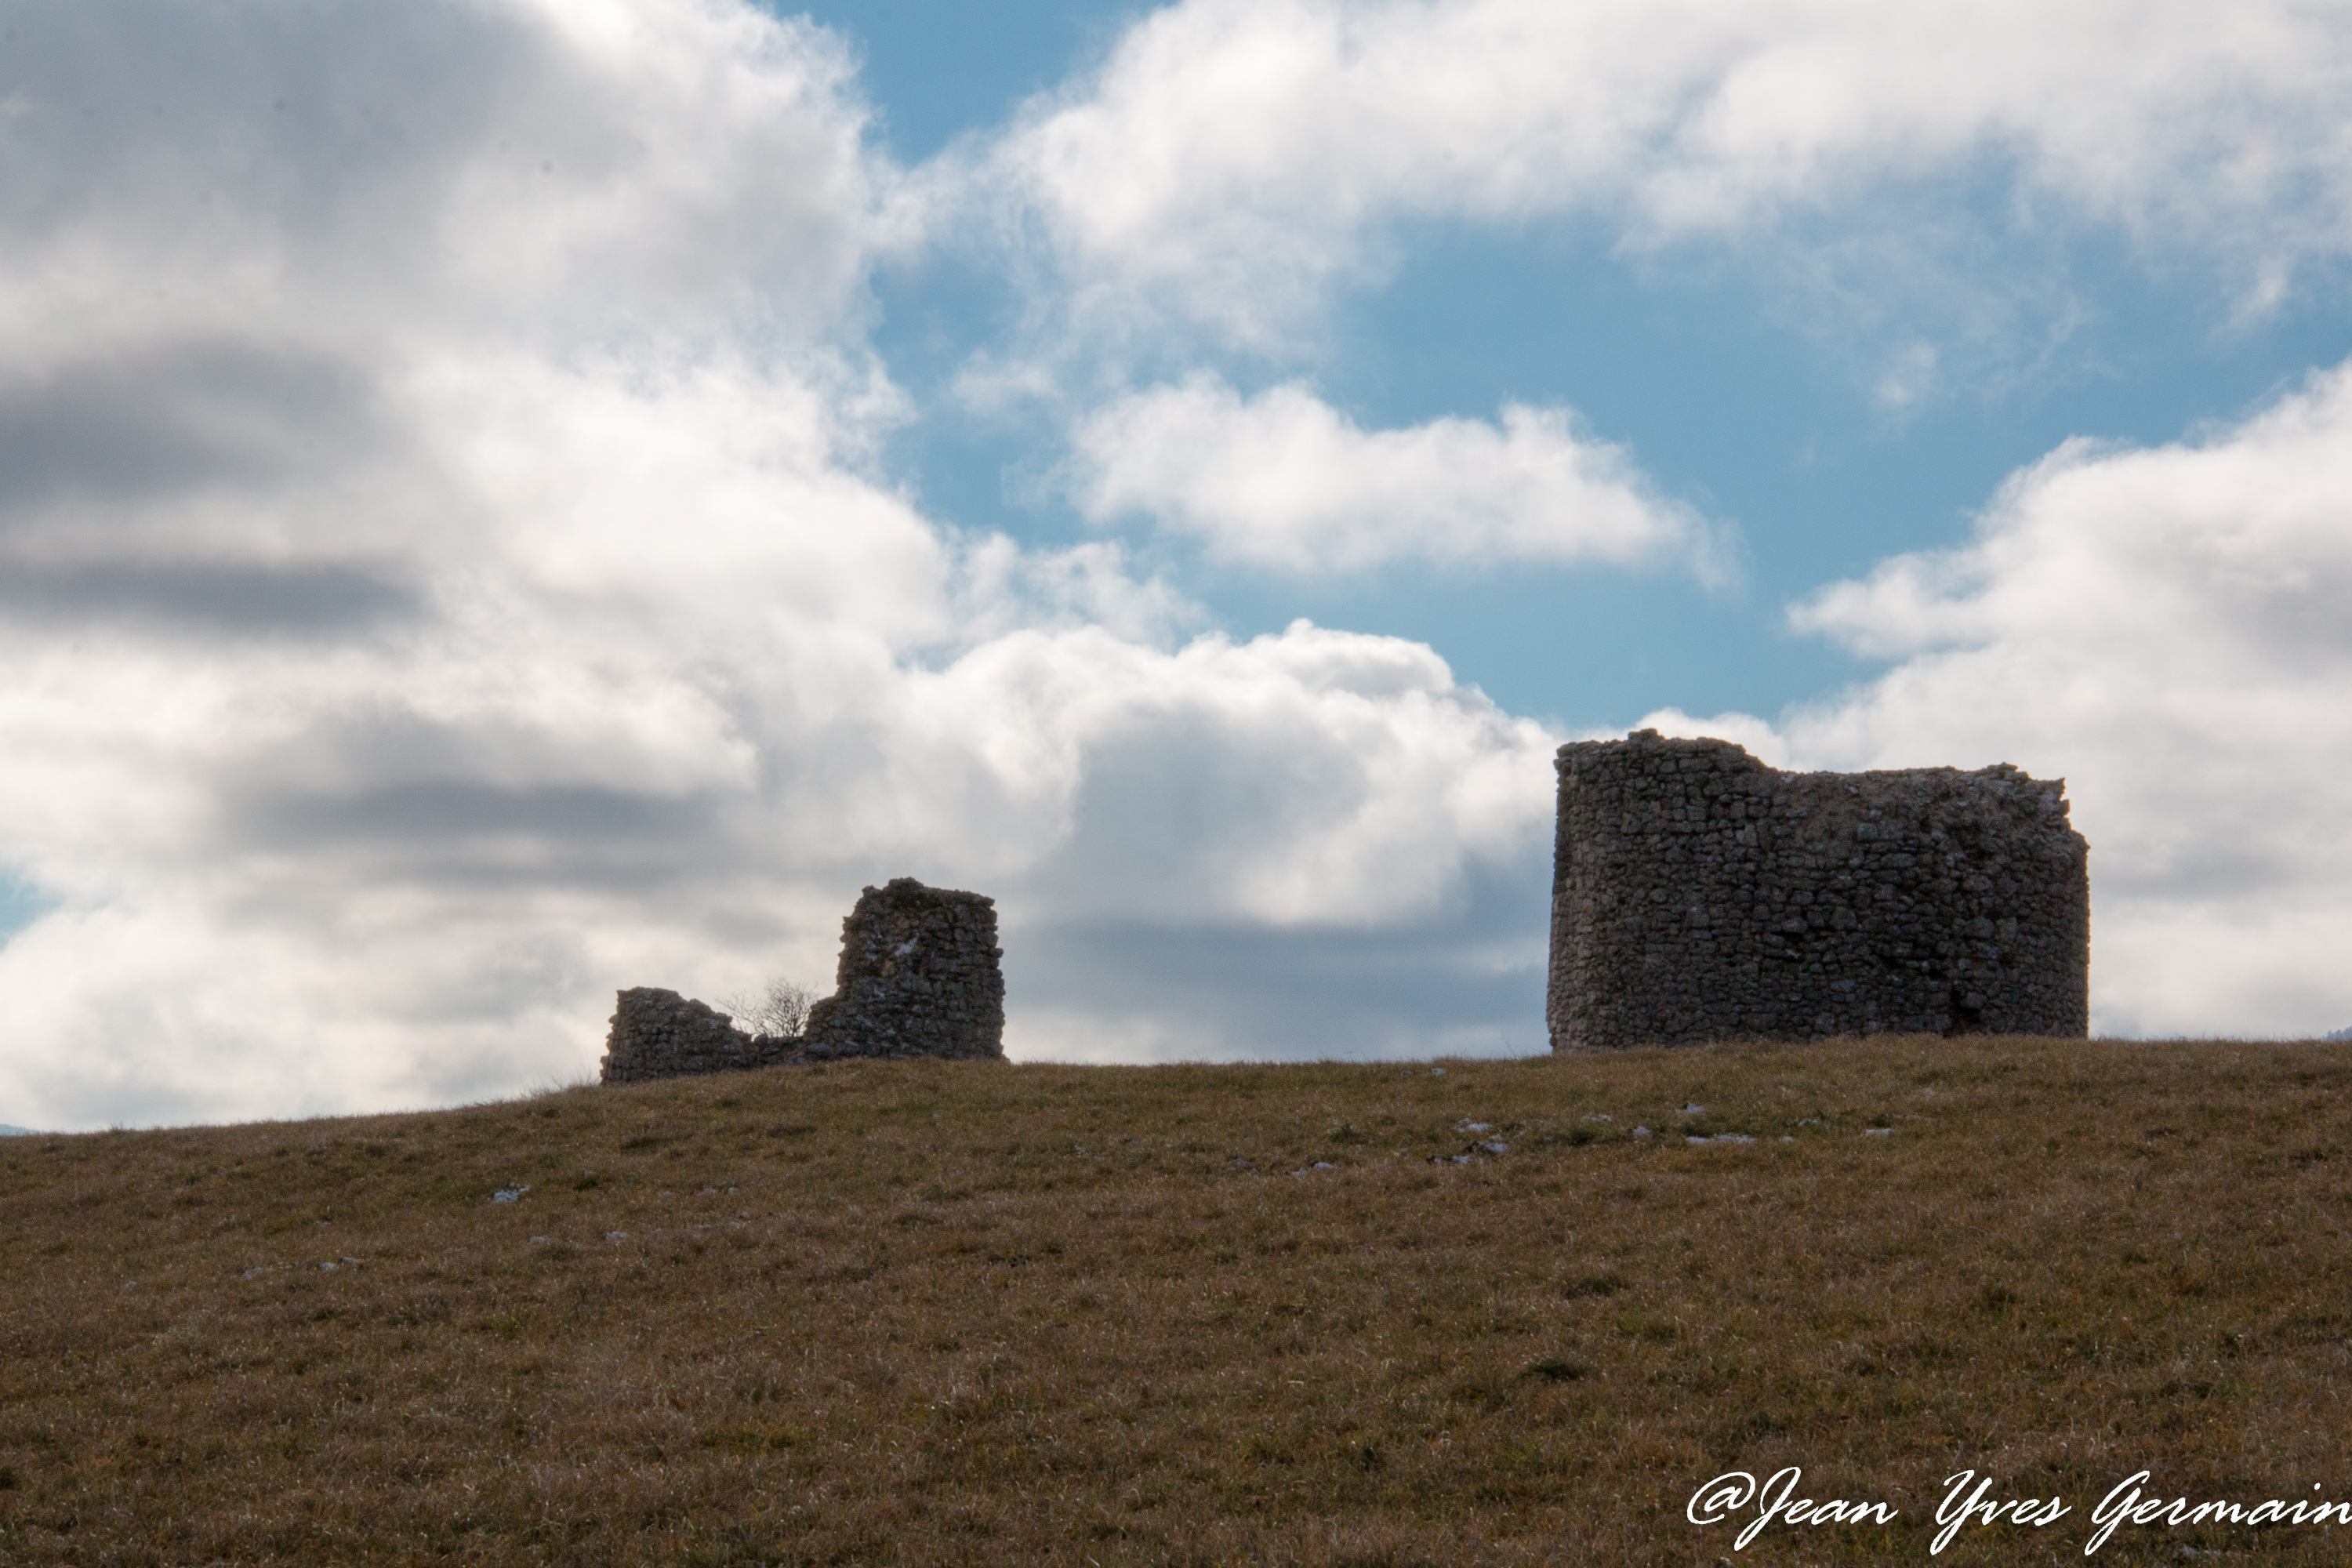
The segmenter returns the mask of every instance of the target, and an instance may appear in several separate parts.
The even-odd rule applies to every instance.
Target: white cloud
[[[1280,385],[1245,400],[1221,382],[1204,376],[1122,397],[1077,423],[1072,437],[1071,491],[1082,513],[1097,522],[1142,512],[1164,528],[1202,540],[1215,558],[1294,574],[1344,573],[1409,561],[1467,567],[1517,562],[1684,564],[1709,584],[1726,581],[1731,568],[1720,535],[1689,509],[1659,496],[1622,448],[1580,436],[1567,411],[1506,405],[1498,425],[1450,417],[1403,429],[1365,431],[1298,384]]]
[[[861,281],[886,171],[866,160],[847,52],[823,32],[720,0],[469,5],[436,0],[355,17],[328,12],[180,11],[130,0],[93,0],[78,27],[15,18],[10,57],[22,82],[4,148],[11,262],[0,285],[0,310],[20,372],[164,336],[194,342],[214,329],[248,346],[404,342],[425,331],[575,348],[585,339],[769,327],[787,340],[831,333]]]
[[[1378,930],[1458,903],[1470,863],[1505,867],[1540,847],[1549,819],[1552,738],[1537,723],[1503,715],[1422,644],[1324,629],[1300,620],[1282,633],[1238,644],[1210,635],[1169,656],[1093,629],[1013,634],[977,649],[908,694],[924,716],[914,726],[946,755],[980,759],[1011,817],[994,821],[996,868],[1032,884],[1057,920],[1118,921],[1167,931],[1237,924],[1254,927]]]
[[[1131,27],[1092,79],[1037,103],[995,150],[996,167],[1065,255],[1076,313],[1115,324],[1163,307],[1255,348],[1280,346],[1320,307],[1329,284],[1378,269],[1384,228],[1415,217],[1507,223],[1573,212],[1601,215],[1637,247],[1810,225],[1866,232],[1895,184],[1963,174],[1989,159],[2014,170],[2013,223],[2021,229],[2088,220],[2225,266],[2250,303],[2274,299],[2305,261],[2352,248],[2352,13],[2278,0],[2231,6],[2070,0],[1895,7],[1859,0],[1770,0],[1732,6],[1695,0],[1182,0]]]
[[[959,564],[960,635],[964,643],[974,645],[1014,630],[1041,626],[1062,629],[1094,625],[1124,640],[1165,648],[1173,647],[1182,635],[1208,626],[1212,618],[1206,609],[1158,576],[1139,582],[1131,573],[1126,551],[1116,542],[1093,542],[1057,551],[1025,549],[1002,534],[972,537]]]
[[[0,143],[0,877],[47,910],[0,945],[0,1106],[20,1125],[238,1117],[434,1102],[530,1088],[590,1068],[617,986],[660,983],[708,996],[782,967],[824,984],[858,886],[903,873],[996,894],[1005,921],[1013,1039],[1215,1037],[1224,1050],[1400,1049],[1538,1005],[1547,735],[1497,712],[1422,647],[1304,626],[1242,644],[1194,637],[1198,610],[1101,542],[1045,554],[946,531],[870,472],[877,437],[905,409],[861,341],[865,270],[897,223],[835,42],[723,0],[417,5],[394,11],[175,8],[122,2],[12,18],[24,86]]]
[[[1865,581],[1835,584],[1791,611],[1793,625],[1902,663],[1839,700],[1790,713],[1780,726],[1793,752],[1815,766],[1985,765],[2001,760],[2068,781],[2076,822],[2092,844],[2094,1013],[2102,1026],[2129,1032],[2310,1032],[2352,1018],[2352,981],[2337,955],[2352,943],[2352,827],[2341,807],[2352,764],[2352,367],[2340,367],[2238,425],[2158,449],[2070,443],[2007,483],[1961,550],[1890,560]]]

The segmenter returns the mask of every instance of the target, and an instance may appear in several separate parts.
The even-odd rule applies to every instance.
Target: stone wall
[[[878,889],[867,886],[845,925],[835,994],[813,1005],[804,1035],[810,1056],[931,1056],[955,1058],[1003,1058],[1003,989],[992,900],[970,892],[937,889],[903,877]]]
[[[1578,742],[1561,747],[1548,1015],[1555,1051],[1742,1038],[1791,1040],[1864,1033],[2009,1033],[2081,1037],[2087,1034],[2088,846],[2068,823],[2063,781],[2037,781],[2006,763],[1969,773],[1948,768],[1840,774],[1780,773],[1723,740],[1667,740],[1643,730],[1621,742]]]
[[[600,1079],[610,1084],[852,1057],[1003,1058],[1003,989],[992,900],[970,892],[930,889],[911,879],[896,879],[881,890],[868,886],[845,921],[835,994],[814,1004],[802,1037],[756,1037],[735,1027],[729,1015],[668,990],[642,987],[619,992]]]
[[[639,987],[619,992],[602,1065],[601,1081],[610,1084],[762,1067],[804,1058],[799,1039],[753,1036],[733,1026],[727,1014],[664,988]]]

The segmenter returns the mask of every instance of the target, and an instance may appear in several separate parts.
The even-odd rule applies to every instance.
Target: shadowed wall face
[[[653,1080],[681,1076],[753,1068],[799,1059],[799,1039],[752,1036],[733,1026],[730,1015],[667,989],[641,986],[619,992],[599,1079],[607,1084]]]
[[[1791,1040],[1878,1032],[2088,1036],[2088,845],[2068,824],[2063,781],[2037,781],[2006,763],[1969,773],[1948,768],[1851,773],[1782,773],[1722,740],[1667,740],[1643,730],[1621,742],[1571,742],[1557,753],[1559,784],[1548,1018],[1555,1051],[1742,1038]]]
[[[879,889],[867,886],[845,922],[835,993],[813,1006],[803,1036],[809,1057],[916,1055],[957,1058],[1003,1058],[1003,992],[993,900],[975,893],[929,888],[912,879],[899,878]]]

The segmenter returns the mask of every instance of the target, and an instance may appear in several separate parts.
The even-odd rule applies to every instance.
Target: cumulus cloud
[[[1832,584],[1790,611],[1793,626],[1898,661],[1885,675],[1833,700],[1792,711],[1780,725],[1791,752],[1815,766],[1984,765],[2000,760],[2068,779],[2077,823],[2092,844],[2095,1014],[2100,1026],[2126,1032],[2317,1032],[2352,1014],[2352,983],[2336,955],[2352,941],[2352,830],[2341,810],[2342,781],[2352,767],[2352,367],[2339,367],[2239,423],[2175,445],[2142,449],[2072,441],[2006,483],[1962,549],[1894,558],[1864,580]]]
[[[1727,7],[1697,0],[1182,0],[1130,28],[1091,79],[1038,102],[993,152],[998,176],[1025,202],[1066,259],[1076,311],[1113,320],[1163,308],[1255,348],[1282,345],[1339,281],[1378,268],[1384,229],[1403,219],[1511,222],[1565,214],[1597,214],[1638,247],[1822,222],[1855,234],[1894,184],[1958,174],[1989,161],[2013,174],[2015,225],[2094,222],[2210,258],[2252,304],[2276,297],[2304,263],[2352,248],[2352,16],[2278,0],[2214,10],[2184,3],[2122,5],[2095,1],[1892,7],[1856,0],[1775,0]]]
[[[590,1069],[616,986],[658,983],[712,995],[782,968],[824,984],[858,886],[903,873],[996,894],[1006,923],[1014,1047],[1081,1052],[1120,1037],[1199,1053],[1430,1048],[1430,1033],[1538,1011],[1546,736],[1462,687],[1425,647],[1306,626],[1242,644],[1199,635],[1199,610],[1105,544],[1030,552],[927,519],[874,469],[877,443],[907,406],[863,342],[867,269],[898,239],[894,170],[877,161],[838,43],[728,0],[426,2],[393,12],[99,4],[16,16],[0,154],[0,872],[21,925],[0,944],[0,1105],[36,1126],[237,1117],[436,1102],[525,1089]],[[1307,954],[1280,1019],[1208,969],[1171,979],[1165,953],[1280,952]],[[1423,976],[1417,1010],[1370,1016],[1370,973]]]
[[[1215,378],[1202,376],[1119,398],[1077,423],[1072,437],[1071,491],[1082,512],[1097,522],[1140,512],[1166,529],[1200,539],[1213,557],[1286,573],[1353,572],[1404,561],[1469,566],[1519,562],[1683,564],[1709,584],[1722,584],[1730,568],[1721,535],[1689,509],[1659,496],[1622,448],[1580,435],[1567,411],[1506,405],[1498,425],[1450,417],[1403,429],[1366,431],[1298,384],[1281,385],[1246,399]]]

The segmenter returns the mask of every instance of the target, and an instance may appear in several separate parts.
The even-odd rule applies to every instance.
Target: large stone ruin
[[[1003,989],[992,900],[974,893],[930,888],[903,877],[880,889],[866,887],[845,923],[835,993],[814,1004],[801,1036],[754,1036],[734,1026],[729,1015],[668,990],[643,987],[620,992],[600,1076],[608,1084],[852,1057],[1003,1058]]]
[[[1882,1032],[2086,1037],[2089,917],[2086,841],[2070,826],[2063,781],[2038,781],[2008,764],[1966,773],[1949,768],[1845,773],[1779,772],[1724,740],[1670,740],[1643,730],[1623,741],[1570,743],[1557,753],[1559,790],[1547,1016],[1555,1051],[1738,1039],[1793,1040]]]

